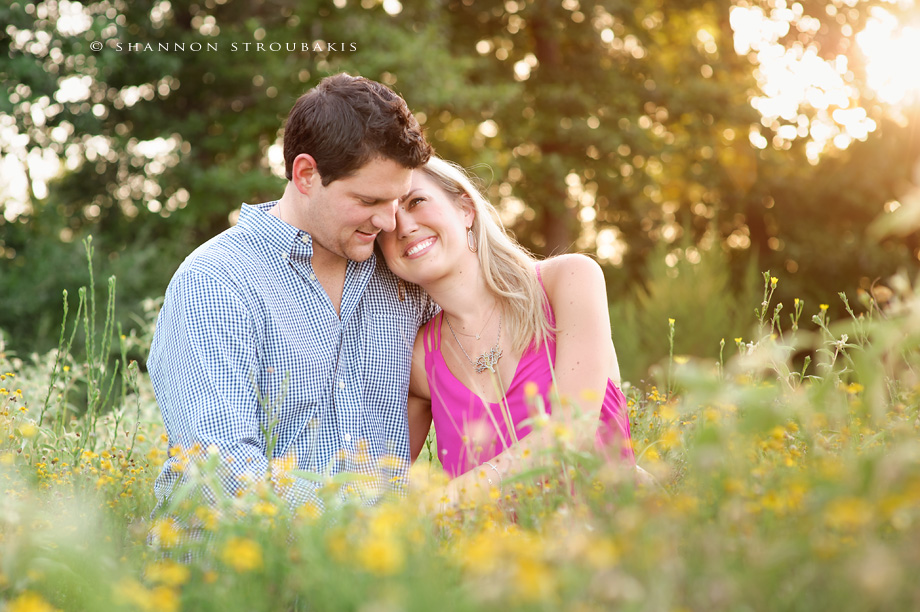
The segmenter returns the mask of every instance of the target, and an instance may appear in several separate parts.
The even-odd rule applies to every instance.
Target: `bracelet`
[[[502,493],[502,478],[501,474],[497,468],[491,462],[487,461],[482,464],[489,467],[494,470],[497,475],[499,479],[499,492]],[[490,485],[493,484],[491,479],[487,475],[486,477]]]

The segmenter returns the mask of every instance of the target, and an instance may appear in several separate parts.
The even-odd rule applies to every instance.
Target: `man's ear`
[[[463,210],[465,227],[471,227],[476,216],[476,211],[474,203],[471,197],[467,193],[462,193],[459,199],[461,208]]]
[[[310,195],[311,190],[315,183],[321,180],[319,174],[317,165],[315,159],[309,154],[303,153],[295,157],[292,166],[292,177],[291,181],[302,195]]]

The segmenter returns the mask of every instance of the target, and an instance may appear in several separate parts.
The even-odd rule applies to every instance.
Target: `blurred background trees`
[[[85,283],[80,237],[92,232],[105,272],[118,274],[121,311],[139,313],[143,299],[162,295],[171,274],[192,248],[232,224],[240,203],[275,199],[284,187],[279,141],[283,120],[296,97],[328,73],[342,70],[380,80],[400,92],[419,116],[439,154],[473,168],[520,241],[542,255],[574,250],[594,253],[607,268],[614,332],[626,378],[638,378],[667,351],[667,318],[677,319],[676,351],[717,356],[720,339],[749,335],[760,269],[780,277],[779,299],[803,298],[812,309],[844,290],[854,298],[899,269],[917,271],[920,248],[916,232],[869,233],[873,221],[898,210],[920,152],[918,132],[917,10],[913,3],[761,0],[754,1],[430,0],[274,0],[254,5],[216,0],[17,1],[0,7],[0,72],[4,83],[0,101],[0,326],[18,352],[45,351],[56,343],[61,290]]]

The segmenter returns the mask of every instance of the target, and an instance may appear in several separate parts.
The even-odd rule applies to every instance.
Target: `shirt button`
[[[288,254],[286,253],[282,253],[281,256],[282,260],[287,260],[288,258]]]
[[[311,273],[309,276],[309,278],[311,281],[315,281],[316,279],[316,278],[315,274]]]
[[[351,436],[349,433],[345,433],[344,436],[345,443],[346,442],[350,442],[351,440]]]
[[[344,389],[345,387],[345,382],[343,381],[339,381],[339,387],[340,389]]]
[[[305,244],[309,244],[310,242],[310,238],[308,235],[305,235],[301,236],[301,241]]]

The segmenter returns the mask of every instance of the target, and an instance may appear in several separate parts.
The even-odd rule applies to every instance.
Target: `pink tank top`
[[[551,335],[547,340],[525,350],[511,381],[502,381],[507,393],[500,403],[486,403],[456,378],[446,364],[441,350],[443,311],[422,328],[425,351],[425,368],[431,394],[432,417],[435,427],[439,459],[450,476],[455,477],[493,458],[513,444],[512,429],[519,440],[531,432],[530,426],[521,423],[538,413],[537,396],[541,397],[547,413],[551,411],[550,389],[552,382],[551,368],[555,365],[555,337]],[[596,437],[600,451],[619,447],[621,459],[630,463],[635,461],[631,445],[626,399],[616,384],[608,378]],[[528,399],[524,386],[531,382],[535,384],[537,393]],[[550,324],[555,325],[554,313],[547,299],[547,313]],[[543,285],[538,265],[538,278]]]

